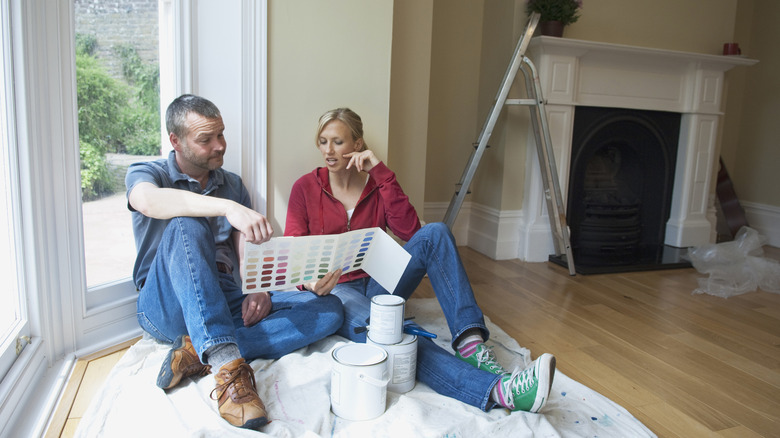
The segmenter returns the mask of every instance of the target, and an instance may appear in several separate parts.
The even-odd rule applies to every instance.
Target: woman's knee
[[[439,240],[443,239],[447,240],[454,241],[454,237],[451,232],[451,231],[447,225],[441,222],[432,222],[434,223],[429,223],[422,227],[417,233],[423,232],[423,236],[424,235],[428,236],[430,240]]]

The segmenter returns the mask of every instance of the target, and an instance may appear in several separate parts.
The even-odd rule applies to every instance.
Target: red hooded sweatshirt
[[[369,178],[350,220],[343,204],[334,197],[331,190],[327,168],[320,167],[298,179],[293,186],[289,201],[284,236],[292,236],[338,234],[353,230],[375,227],[379,227],[384,230],[388,228],[397,236],[407,242],[421,227],[416,211],[399,185],[393,172],[381,162],[369,171]],[[341,276],[339,283],[369,276],[364,271],[358,270]]]

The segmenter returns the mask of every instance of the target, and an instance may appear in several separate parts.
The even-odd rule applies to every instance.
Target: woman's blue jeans
[[[319,297],[311,292],[274,292],[271,298],[273,306],[270,314],[252,327],[244,327],[241,306],[245,296],[232,274],[218,272],[215,258],[216,250],[213,234],[207,220],[203,218],[178,217],[171,220],[165,231],[138,299],[138,320],[142,328],[160,341],[173,342],[179,335],[188,334],[202,361],[204,351],[219,343],[236,343],[243,357],[248,361],[257,358],[274,359],[333,334],[343,323],[342,303],[334,296]]]
[[[431,223],[421,228],[403,247],[412,257],[394,292],[405,299],[409,298],[427,273],[447,321],[452,337],[453,348],[458,337],[471,328],[481,329],[485,341],[489,335],[481,310],[478,306],[457,250],[454,238],[447,226],[442,223]],[[490,401],[490,392],[501,376],[477,369],[436,344],[430,339],[418,336],[417,378],[439,393],[453,398],[486,411],[496,405]],[[364,327],[370,314],[370,300],[374,295],[390,293],[369,277],[338,284],[332,292],[344,304],[344,323],[336,333],[356,342],[366,342],[366,332],[355,334],[354,327]]]

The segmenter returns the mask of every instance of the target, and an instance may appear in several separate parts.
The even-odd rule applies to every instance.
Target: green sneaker
[[[513,411],[524,411],[534,413],[538,412],[548,400],[555,372],[555,357],[545,352],[525,370],[516,369],[511,375],[507,374],[499,383],[498,389],[501,405]]]
[[[464,357],[461,353],[461,351],[456,351],[456,357],[468,363],[481,370],[487,371],[496,374],[510,374],[498,362],[492,350],[492,348],[481,342],[468,345],[462,350],[467,353],[471,353]]]

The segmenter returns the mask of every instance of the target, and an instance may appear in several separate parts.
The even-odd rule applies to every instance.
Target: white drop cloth
[[[331,366],[331,349],[348,341],[338,336],[332,336],[277,360],[253,360],[251,365],[255,372],[259,394],[266,406],[271,422],[260,432],[238,429],[221,419],[215,402],[209,396],[215,384],[211,375],[195,380],[187,379],[167,394],[156,386],[156,376],[170,346],[148,339],[142,339],[130,348],[110,373],[104,385],[91,402],[79,424],[75,437],[231,437],[254,436],[293,437],[448,437],[590,437],[651,437],[655,435],[621,406],[561,373],[556,373],[550,400],[539,415],[496,409],[486,412],[438,394],[419,381],[411,392],[399,395],[388,391],[387,411],[377,419],[361,422],[350,422],[334,416],[330,410],[329,394]],[[428,330],[439,335],[437,341],[448,348],[450,334],[436,299],[412,299],[407,303],[406,316],[412,316]],[[498,327],[487,320],[495,353],[506,368],[530,363],[530,353]]]

